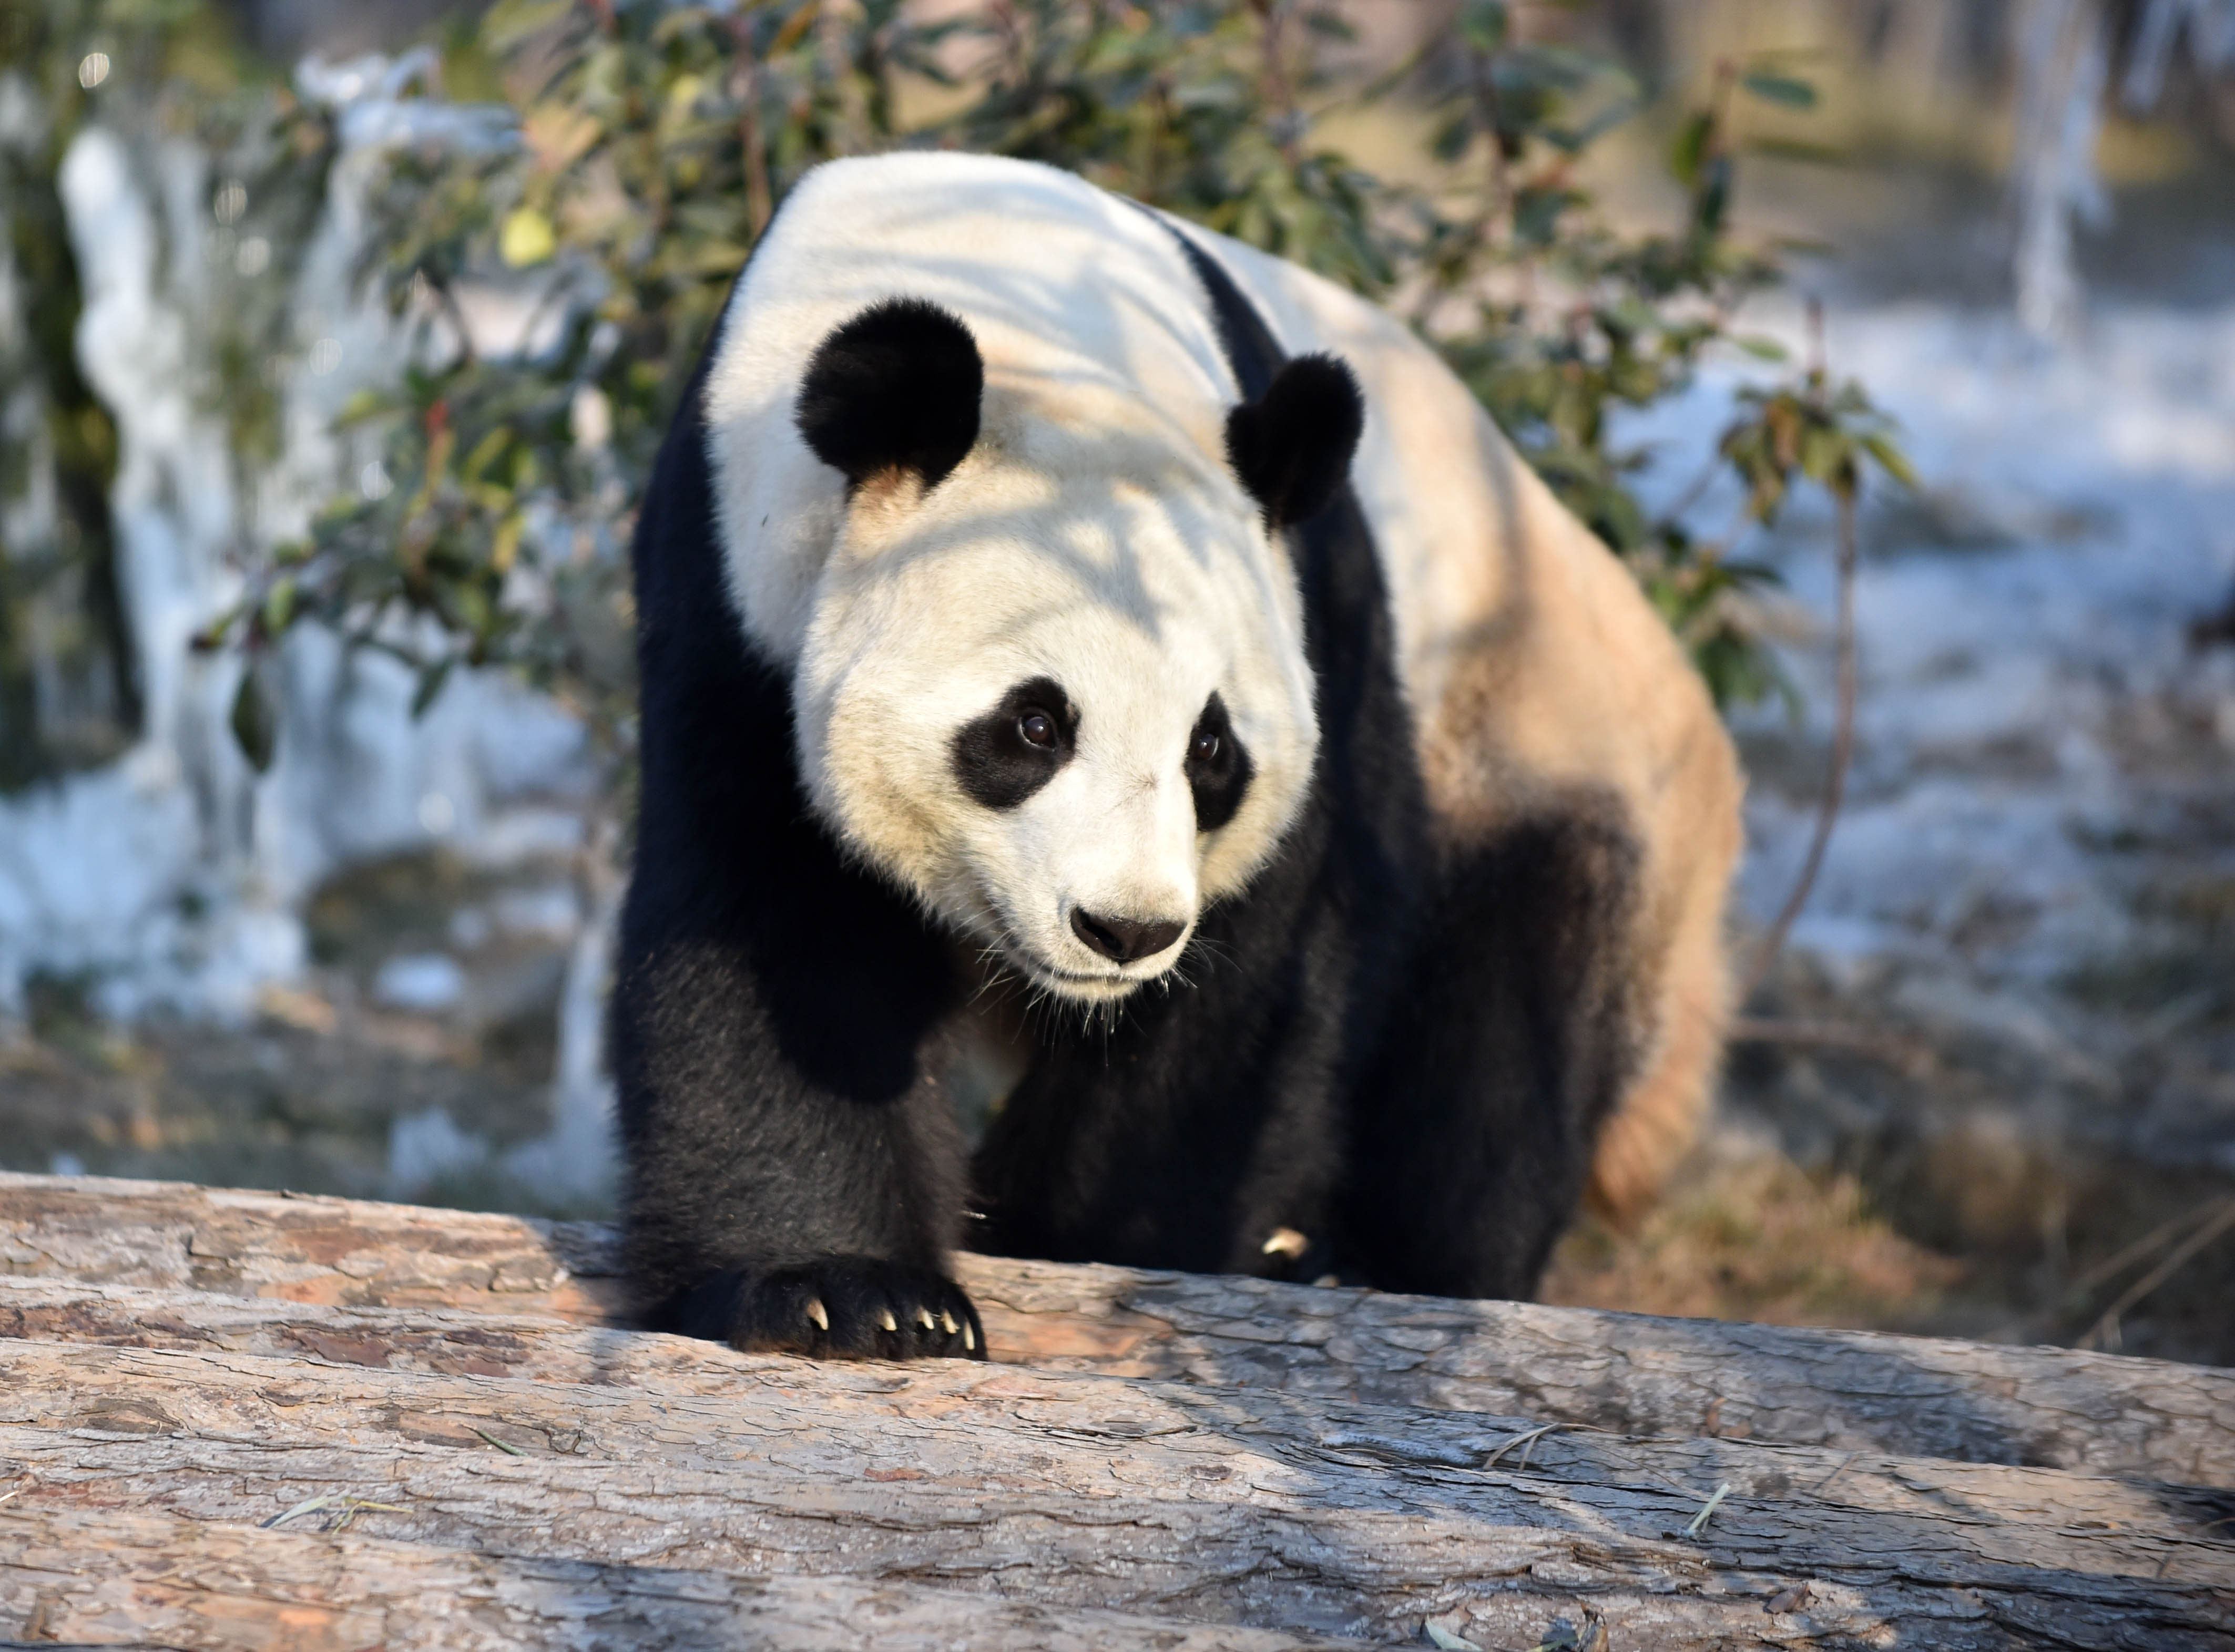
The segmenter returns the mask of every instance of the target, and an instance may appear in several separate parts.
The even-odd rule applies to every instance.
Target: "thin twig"
[[[1898,1035],[1834,1022],[1789,1018],[1739,1016],[1731,1022],[1727,1035],[1732,1041],[1784,1044],[1848,1049],[1882,1059],[1913,1077],[1925,1077],[1937,1065],[1937,1056],[1929,1045]]]
[[[1809,850],[1795,884],[1762,943],[1735,1002],[1744,1004],[1761,985],[1812,891],[1840,810],[1852,750],[1858,678],[1854,597],[1858,556],[1856,491],[1851,486],[1838,493],[1837,708],[1829,769]]]
[[[1277,142],[1286,162],[1293,168],[1301,160],[1297,140],[1299,124],[1294,88],[1282,60],[1282,36],[1291,0],[1253,0],[1253,6],[1262,18],[1262,61],[1261,87],[1265,100],[1277,112]]]
[[[1502,1444],[1477,1466],[1483,1471],[1493,1466],[1510,1451],[1517,1446],[1531,1445],[1543,1436],[1570,1425],[1554,1422],[1517,1434]],[[1527,1459],[1525,1454],[1521,1467],[1525,1469]]]
[[[447,280],[429,274],[423,264],[417,272],[424,278],[426,289],[434,297],[439,310],[456,334],[462,363],[470,365],[477,360],[477,352],[468,321],[460,303]]]
[[[1820,1496],[1859,1456],[1859,1452],[1850,1452],[1842,1459],[1825,1478],[1808,1491],[1812,1498]]]
[[[2215,1196],[2162,1224],[2074,1280],[2069,1289],[2077,1295],[2088,1292],[2173,1240],[2183,1230],[2201,1220],[2206,1220],[2225,1202],[2221,1196]]]
[[[2171,1278],[2187,1262],[2235,1224],[2235,1198],[2229,1199],[2215,1218],[2203,1225],[2154,1269],[2132,1286],[2106,1311],[2076,1345],[2083,1349],[2100,1347],[2104,1338],[2115,1335],[2120,1317]]]
[[[1485,173],[1486,204],[1485,212],[1476,227],[1478,244],[1488,241],[1491,227],[1506,214],[1512,197],[1510,173],[1501,135],[1503,113],[1494,81],[1489,55],[1471,48],[1467,54],[1471,90],[1476,107],[1476,118],[1486,143]]]
[[[840,137],[834,148],[838,154],[860,153],[868,147],[868,121],[866,99],[855,75],[849,30],[858,14],[857,0],[822,0],[815,19],[816,43],[823,70],[829,79],[838,103]]]
[[[731,32],[737,55],[734,91],[739,106],[739,137],[751,236],[756,243],[773,216],[772,193],[759,112],[762,70],[752,41],[754,15],[742,11],[731,21]]]

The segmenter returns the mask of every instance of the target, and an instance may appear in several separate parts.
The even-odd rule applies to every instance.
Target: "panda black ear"
[[[1226,423],[1226,443],[1229,463],[1244,486],[1260,504],[1269,525],[1279,529],[1305,520],[1326,506],[1343,485],[1364,425],[1364,401],[1356,379],[1347,365],[1334,356],[1319,353],[1287,362],[1257,400],[1234,407]]]
[[[921,299],[895,298],[868,307],[835,330],[820,343],[809,362],[796,407],[796,423],[812,452],[856,485],[892,468],[918,473],[927,491],[948,476],[976,443],[980,424],[984,366],[973,336],[959,317]]]

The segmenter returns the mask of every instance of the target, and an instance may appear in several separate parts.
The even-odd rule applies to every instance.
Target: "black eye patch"
[[[960,727],[953,738],[949,755],[959,785],[974,802],[1000,811],[1019,806],[1046,784],[1072,755],[1078,720],[1059,683],[1042,676],[1015,685],[993,709]]]
[[[1190,735],[1185,769],[1193,796],[1199,832],[1216,830],[1228,824],[1239,808],[1254,774],[1252,761],[1234,732],[1222,697],[1214,691]]]

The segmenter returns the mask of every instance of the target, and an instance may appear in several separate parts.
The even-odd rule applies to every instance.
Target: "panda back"
[[[1628,571],[1524,463],[1462,382],[1404,325],[1334,284],[1240,243],[1191,226],[1187,232],[1228,269],[1290,354],[1329,349],[1350,362],[1365,389],[1368,416],[1351,480],[1381,563],[1394,624],[1397,672],[1412,709],[1428,804],[1444,834],[1471,838],[1577,787],[1613,790],[1648,849],[1678,826],[1688,839],[1708,814],[1735,849],[1735,769],[1719,719],[1698,676]]]
[[[840,324],[881,299],[927,299],[964,320],[984,356],[989,402],[1001,391],[1028,398],[1036,416],[1058,427],[1148,439],[1191,448],[1204,464],[1223,466],[1223,415],[1236,394],[1204,301],[1179,246],[1147,213],[1068,174],[1028,162],[929,151],[837,161],[814,169],[791,193],[757,249],[730,302],[705,388],[707,440],[731,597],[749,635],[772,660],[787,665],[800,653],[817,572],[836,537],[847,500],[843,478],[816,458],[793,422],[798,385],[816,347]]]

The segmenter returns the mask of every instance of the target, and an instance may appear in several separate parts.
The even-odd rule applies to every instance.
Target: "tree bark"
[[[13,1642],[145,1646],[187,1652],[233,1652],[248,1646],[305,1652],[508,1652],[527,1647],[574,1652],[713,1647],[806,1652],[859,1644],[883,1652],[944,1652],[960,1644],[984,1652],[1111,1652],[1150,1646],[1181,1652],[1333,1652],[1347,1643],[1240,1628],[1057,1609],[904,1583],[875,1583],[838,1577],[764,1578],[650,1567],[484,1555],[356,1535],[220,1527],[162,1516],[0,1509],[0,1634]],[[133,1641],[114,1638],[125,1624]]]
[[[1462,1302],[1095,1266],[1073,1266],[964,1256],[957,1270],[980,1307],[994,1358],[1040,1368],[1164,1379],[1321,1398],[1530,1417],[1630,1433],[1701,1434],[1921,1457],[2055,1467],[2235,1489],[2235,1372],[2113,1355],[1854,1332],[1687,1321],[1507,1303]],[[543,1315],[591,1325],[626,1322],[612,1232],[604,1226],[167,1185],[0,1174],[0,1272],[194,1290],[306,1303]]]
[[[718,1391],[526,1381],[341,1366],[268,1355],[0,1341],[0,1493],[26,1514],[128,1510],[230,1526],[258,1525],[317,1498],[358,1499],[352,1523],[364,1535],[516,1558],[947,1586],[1054,1608],[1394,1640],[1432,1621],[1486,1648],[1542,1645],[1555,1620],[1603,1620],[1619,1646],[1684,1649],[1762,1645],[2204,1649],[2235,1647],[2235,1498],[2064,1472],[1722,1440],[1640,1440],[1478,1415],[951,1361],[847,1366],[694,1349],[699,1377],[730,1373]],[[603,1339],[626,1358],[668,1338],[552,1326],[586,1355]],[[339,1519],[349,1505],[331,1502],[298,1520]],[[21,1569],[0,1550],[0,1580]]]

